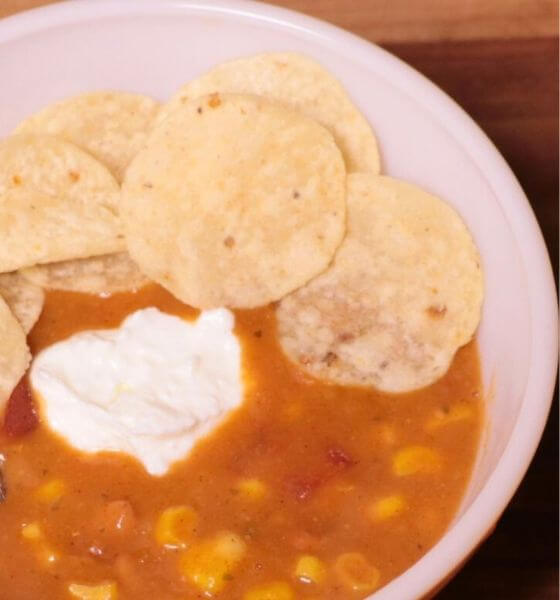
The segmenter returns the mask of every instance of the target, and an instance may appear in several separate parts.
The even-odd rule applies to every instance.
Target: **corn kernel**
[[[406,507],[406,503],[403,497],[399,495],[392,495],[380,499],[374,502],[368,509],[368,514],[374,521],[380,521],[388,519],[401,513]]]
[[[250,590],[244,595],[243,600],[293,600],[295,597],[289,585],[282,582],[274,582],[269,584],[261,585]]]
[[[242,558],[246,549],[246,545],[240,537],[232,533],[224,532],[212,539],[204,541],[190,547],[182,556],[180,562],[180,569],[187,578],[203,592],[210,595],[221,591],[225,585],[227,580],[231,575],[231,571]]]
[[[371,592],[378,586],[380,575],[379,570],[370,564],[361,553],[346,553],[339,556],[336,561],[334,566],[334,570],[337,576],[342,583],[352,590],[358,592]]]
[[[305,583],[311,583],[320,584],[324,580],[326,571],[324,564],[317,557],[310,555],[302,555],[297,562],[295,570],[295,577]]]
[[[443,426],[472,418],[474,414],[473,408],[466,404],[458,404],[450,408],[447,413],[440,409],[435,412],[435,413],[427,422],[424,429],[428,432],[433,432]]]
[[[40,525],[36,521],[28,524],[23,525],[21,532],[22,537],[29,540],[39,540],[42,536]]]
[[[53,504],[59,500],[64,494],[66,490],[66,486],[63,480],[59,479],[54,479],[39,487],[36,491],[36,498],[42,502],[50,504]]]
[[[393,457],[393,470],[396,475],[401,476],[405,476],[418,473],[427,474],[431,474],[437,472],[441,467],[442,461],[440,455],[434,450],[424,446],[410,446],[402,449]]]
[[[265,496],[267,492],[266,485],[260,480],[255,478],[249,479],[244,479],[238,482],[236,486],[237,491],[244,497],[251,500],[259,500]]]
[[[118,596],[117,593],[117,587],[115,583],[106,583],[92,586],[88,585],[72,584],[69,585],[68,589],[71,595],[80,600],[116,600]]]
[[[193,509],[184,505],[179,506],[172,506],[163,511],[156,524],[155,531],[155,535],[157,543],[169,549],[186,549],[193,536],[193,530],[197,521],[197,514]]]

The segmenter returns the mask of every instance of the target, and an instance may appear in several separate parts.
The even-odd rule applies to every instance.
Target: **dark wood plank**
[[[273,3],[329,21],[374,41],[381,41],[470,39],[543,37],[558,34],[558,2],[553,0],[471,0],[455,3],[450,11],[450,0],[355,0],[349,2],[344,0],[268,0]],[[0,17],[56,1],[52,0],[0,0]]]
[[[269,0],[273,3],[306,13],[331,22],[373,41],[380,42],[420,41],[544,37],[558,34],[558,2],[553,0],[466,0],[455,2],[448,0],[353,0],[349,2],[344,0]]]
[[[385,47],[425,74],[460,103],[488,134],[508,161],[525,190],[541,226],[557,274],[558,262],[558,38],[551,39],[385,45]],[[437,596],[437,600],[554,600],[558,599],[558,472],[558,392],[541,444],[527,475],[493,534],[452,582]]]

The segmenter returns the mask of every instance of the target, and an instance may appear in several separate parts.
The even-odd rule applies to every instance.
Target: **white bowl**
[[[183,82],[224,59],[270,50],[295,50],[316,58],[341,80],[374,127],[381,146],[384,172],[434,191],[457,208],[469,226],[482,253],[486,280],[486,297],[479,337],[489,422],[470,486],[457,518],[440,542],[410,569],[375,594],[376,600],[418,598],[431,592],[463,562],[493,527],[519,484],[537,447],[549,410],[556,372],[557,350],[557,318],[555,289],[550,264],[540,231],[525,196],[506,163],[482,131],[453,101],[417,72],[383,50],[337,28],[299,14],[266,5],[233,0],[168,2],[138,0],[122,1],[93,0],[64,3],[24,13],[0,22],[0,135],[8,134],[20,119],[56,99],[82,91],[109,88],[141,92],[165,99]]]

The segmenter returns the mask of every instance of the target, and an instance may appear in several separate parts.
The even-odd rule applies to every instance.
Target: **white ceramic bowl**
[[[199,1],[94,0],[59,4],[19,15],[0,22],[0,135],[8,134],[21,118],[54,100],[81,91],[111,88],[142,92],[164,99],[182,83],[224,59],[270,50],[296,50],[316,58],[341,80],[372,124],[379,138],[385,173],[414,182],[450,201],[464,217],[481,250],[486,278],[486,297],[479,338],[488,403],[488,426],[469,490],[456,520],[441,541],[408,571],[375,594],[376,600],[412,600],[429,593],[464,561],[493,527],[523,477],[539,441],[550,408],[557,362],[557,317],[555,289],[548,256],[537,223],[520,186],[496,149],[471,119],[433,84],[387,52],[335,27],[295,13],[262,4],[233,0]]]

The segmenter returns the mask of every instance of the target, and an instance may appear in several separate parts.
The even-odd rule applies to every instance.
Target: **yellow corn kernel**
[[[261,585],[250,590],[244,595],[243,600],[293,600],[295,597],[289,585],[283,582],[274,582],[269,584]]]
[[[295,577],[305,583],[313,583],[318,584],[322,583],[325,577],[326,571],[325,567],[321,560],[314,556],[310,555],[302,555],[298,560],[295,570]]]
[[[370,564],[361,553],[344,553],[337,558],[334,566],[334,570],[339,580],[350,589],[357,592],[371,592],[378,586],[380,575],[379,570]]]
[[[35,493],[37,499],[45,503],[52,504],[58,501],[64,494],[66,490],[66,486],[63,480],[59,479],[53,479],[38,488]]]
[[[246,550],[246,546],[242,539],[234,533],[224,532],[211,539],[201,542],[190,547],[182,556],[180,560],[180,568],[182,573],[203,592],[210,595],[221,591],[231,576],[231,572],[244,555]]]
[[[401,476],[405,476],[418,473],[427,474],[431,474],[436,472],[441,468],[442,462],[440,455],[433,449],[423,446],[408,446],[397,452],[393,459],[393,470],[396,475]]]
[[[116,600],[118,596],[117,591],[117,587],[115,583],[106,583],[92,586],[73,583],[69,585],[68,589],[71,595],[80,600]]]
[[[251,500],[258,500],[262,498],[266,495],[267,491],[266,485],[258,479],[254,478],[244,479],[239,481],[236,486],[237,491],[244,497]]]
[[[368,509],[368,514],[373,520],[378,521],[386,520],[403,512],[407,506],[403,497],[399,495],[392,495],[380,499],[374,502]]]
[[[443,426],[472,418],[474,415],[474,410],[470,405],[464,404],[458,404],[450,408],[447,412],[440,409],[437,410],[434,414],[427,422],[425,426],[425,430],[430,433],[438,429]]]
[[[155,531],[155,537],[158,544],[170,549],[185,549],[192,539],[195,526],[198,519],[196,512],[190,506],[181,505],[170,507],[163,511],[156,524]]]
[[[41,539],[42,535],[40,526],[37,522],[33,522],[28,524],[24,524],[22,527],[21,534],[25,539],[32,540],[37,540]]]

